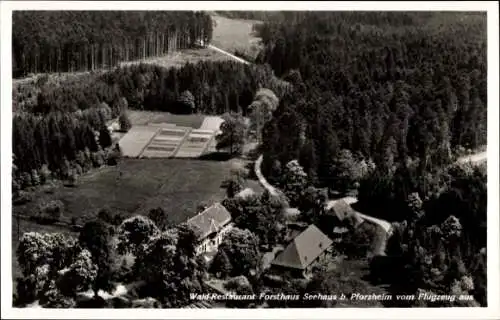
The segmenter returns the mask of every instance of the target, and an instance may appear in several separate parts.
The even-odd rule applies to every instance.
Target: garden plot
[[[149,158],[165,158],[174,156],[175,153],[186,137],[191,131],[191,128],[172,127],[170,128],[162,128],[146,148],[142,154],[142,157]]]
[[[145,148],[156,135],[160,129],[159,127],[143,126],[134,126],[123,136],[119,142],[120,147],[124,157],[139,157],[142,153]]]
[[[184,141],[176,155],[176,157],[183,158],[188,158],[199,157],[203,154],[206,149],[208,144],[211,140],[213,136],[214,132],[209,130],[193,130],[189,135]]]

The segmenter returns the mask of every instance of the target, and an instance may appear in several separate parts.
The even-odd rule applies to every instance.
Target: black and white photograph
[[[293,316],[312,319],[322,310],[364,310],[364,315],[390,315],[395,309],[454,311],[454,316],[498,317],[499,256],[498,181],[498,2],[467,2],[463,10],[458,2],[395,4],[399,10],[377,9],[377,1],[349,8],[349,3],[323,2],[263,2],[212,2],[212,6],[186,1],[169,6],[164,2],[86,2],[10,2],[2,6],[2,303],[19,317],[46,315],[64,309],[76,309],[70,317],[87,317],[85,309],[130,309],[127,316],[141,318],[140,309],[161,309],[160,317],[195,313],[198,317],[246,309],[249,316],[261,309],[270,309],[253,318],[265,317],[276,309],[302,309]]]

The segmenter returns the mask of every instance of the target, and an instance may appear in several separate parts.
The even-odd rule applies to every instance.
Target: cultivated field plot
[[[189,135],[183,142],[175,156],[179,158],[188,158],[199,157],[205,153],[210,142],[214,135],[214,131],[210,130],[193,130]]]
[[[213,14],[212,18],[216,23],[213,33],[212,44],[215,46],[232,53],[239,51],[243,52],[251,56],[256,57],[260,49],[260,38],[255,37],[253,30],[253,25],[262,22],[255,20],[231,19]]]
[[[214,137],[218,132],[223,119],[216,116],[192,115],[176,115],[168,113],[156,112],[130,111],[129,116],[133,125],[132,129],[120,141],[120,145],[124,151],[123,153],[125,157],[152,158],[169,158],[173,157],[182,158],[197,158],[209,152],[216,152],[214,142]]]
[[[162,128],[150,126],[133,126],[122,138],[119,142],[120,147],[125,157],[139,157],[142,153],[144,149],[160,130]]]
[[[179,147],[189,134],[191,132],[191,128],[181,127],[177,127],[173,126],[160,129],[158,133],[145,148],[143,154],[142,152],[141,157],[146,158],[166,158],[174,156]]]

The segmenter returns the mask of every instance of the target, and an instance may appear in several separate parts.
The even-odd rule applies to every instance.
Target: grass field
[[[231,19],[217,15],[213,15],[212,18],[215,21],[216,25],[213,31],[213,38],[211,43],[215,46],[226,51],[233,53],[236,51],[240,51],[252,57],[256,57],[260,48],[259,38],[256,37],[253,31],[253,25],[262,22],[254,20]]]
[[[228,177],[232,168],[246,165],[247,161],[239,158],[226,161],[212,161],[177,159],[124,159],[118,167],[107,167],[91,171],[80,178],[76,188],[60,185],[51,193],[44,192],[43,188],[35,192],[33,202],[23,205],[13,206],[13,214],[29,215],[35,211],[37,205],[40,201],[61,200],[65,205],[63,220],[70,222],[72,217],[79,219],[81,223],[93,219],[99,210],[106,207],[129,216],[136,214],[147,214],[151,208],[162,207],[170,216],[170,223],[177,224],[183,222],[195,214],[199,203],[206,202],[221,201],[225,196],[225,190],[220,187],[223,180]],[[15,252],[18,245],[18,237],[26,232],[35,231],[43,233],[61,232],[72,235],[77,236],[75,232],[66,227],[49,225],[42,225],[32,221],[21,219],[18,229],[17,219],[13,218],[12,225],[12,255],[13,277],[20,275]],[[252,188],[259,193],[264,191],[257,180],[247,180],[245,187]]]
[[[64,216],[63,220],[68,221],[73,217],[86,220],[94,217],[100,209],[106,207],[129,216],[136,214],[147,214],[151,208],[162,207],[170,216],[170,223],[177,224],[183,222],[195,214],[198,206],[201,202],[220,201],[225,197],[225,190],[220,187],[222,181],[228,177],[231,169],[231,161],[218,161],[150,159],[145,160],[133,159],[124,159],[118,167],[107,167],[82,176],[76,188],[60,186],[52,193],[45,193],[40,190],[35,195],[35,201],[22,206],[13,206],[14,214],[28,215],[35,210],[38,201],[61,200],[65,205]],[[64,227],[38,224],[32,221],[20,219],[19,232],[18,232],[17,219],[13,218],[12,227],[12,253],[13,277],[20,275],[15,254],[18,243],[18,237],[26,232],[35,231],[44,233],[61,232],[77,235],[69,229]]]
[[[132,125],[145,125],[149,123],[157,123],[155,124],[168,123],[175,124],[176,126],[196,128],[200,128],[203,123],[206,116],[199,114],[181,115],[173,114],[166,112],[140,111],[129,110],[128,113]]]
[[[39,201],[60,200],[65,204],[64,218],[68,221],[73,217],[79,218],[95,216],[101,208],[107,207],[115,211],[130,215],[137,213],[146,213],[153,207],[162,206],[171,216],[172,223],[180,223],[193,215],[199,203],[208,200],[222,200],[225,194],[225,190],[220,188],[221,183],[228,175],[231,167],[228,162],[168,159],[124,159],[118,167],[107,167],[93,173],[81,177],[76,188],[61,186],[51,194],[41,192],[34,197]],[[14,207],[14,212],[22,214],[29,214],[34,208],[36,202]]]

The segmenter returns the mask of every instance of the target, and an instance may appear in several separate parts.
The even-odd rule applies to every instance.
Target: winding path
[[[261,184],[271,195],[275,196],[279,195],[277,189],[270,184],[263,175],[261,171],[261,166],[263,159],[263,155],[260,155],[258,159],[255,161],[254,168],[255,173],[258,179]]]
[[[213,50],[217,51],[228,56],[237,61],[246,64],[250,64],[250,62],[245,60],[230,53],[226,51],[214,46],[210,44],[209,43],[208,48],[209,48]]]
[[[266,179],[262,173],[261,169],[261,165],[263,160],[263,155],[260,155],[256,161],[254,165],[254,170],[257,177],[260,183],[271,195],[276,196],[279,194],[279,190],[271,185]],[[369,216],[365,214],[359,213],[359,216],[363,219],[371,222],[378,225],[390,236],[392,227],[390,222],[377,218]],[[228,56],[241,63],[249,64],[251,63],[230,53],[212,45],[208,45],[209,48],[215,50]],[[357,198],[353,198],[349,201],[349,205],[350,204],[357,202]],[[326,204],[327,205],[336,200],[328,200]]]

